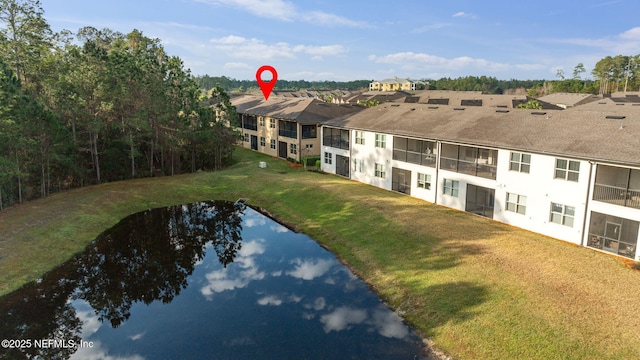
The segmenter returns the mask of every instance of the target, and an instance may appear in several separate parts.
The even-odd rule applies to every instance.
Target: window
[[[357,144],[364,145],[365,143],[364,136],[364,132],[362,131],[355,131],[355,143]]]
[[[269,126],[270,128],[274,128],[276,127],[275,123],[275,119],[270,119],[269,122]]]
[[[524,215],[526,212],[526,205],[527,197],[522,195],[507,193],[506,202],[506,210],[509,211]]]
[[[375,166],[375,177],[384,178],[386,178],[385,166],[382,164],[376,163]]]
[[[323,127],[323,145],[326,146],[337,148],[345,150],[349,150],[349,131],[342,129],[327,127]]]
[[[327,164],[332,164],[332,153],[326,152],[324,154],[324,163]]]
[[[265,126],[265,122],[263,117],[260,117],[259,120],[259,124],[262,128],[263,127]]]
[[[435,167],[436,157],[435,142],[407,138],[394,136],[393,141],[393,159],[420,165]]]
[[[354,159],[354,171],[357,172],[364,172],[364,160],[362,159]]]
[[[243,121],[243,127],[244,129],[253,130],[257,130],[257,118],[254,116],[245,115]]]
[[[579,170],[580,164],[578,161],[574,161],[563,159],[556,159],[555,172],[554,178],[559,179],[564,179],[564,180],[577,182],[579,177]]]
[[[313,144],[307,144],[306,143],[305,148],[309,149],[313,148]]]
[[[458,197],[459,191],[459,181],[444,179],[443,194],[449,195],[454,197]]]
[[[440,164],[440,168],[444,170],[452,171],[495,180],[497,171],[497,158],[498,154],[497,150],[449,144],[442,144],[441,149]]]
[[[530,154],[526,154],[515,152],[511,152],[510,162],[510,166],[509,170],[514,171],[525,173],[530,173],[530,164],[531,156]]]
[[[260,137],[260,145],[264,147],[265,145],[266,147],[266,141],[265,137]]]
[[[270,142],[270,148],[272,149],[276,149],[276,141],[275,139],[271,139]]]
[[[382,134],[375,134],[375,147],[380,148],[386,148],[386,135]]]
[[[245,142],[249,142],[250,141],[250,137],[248,133],[245,133],[244,136],[244,140]]]
[[[571,206],[563,205],[564,204],[551,203],[550,223],[551,222],[571,227],[573,227],[574,218],[575,214],[575,208]]]
[[[317,126],[315,125],[302,125],[302,137],[303,139],[307,139],[316,138],[317,136]]]
[[[297,144],[290,144],[290,153],[293,154],[297,154]]]
[[[422,188],[428,190],[430,190],[431,186],[431,175],[427,174],[418,173],[417,176],[417,186],[418,188]]]
[[[280,136],[296,139],[297,139],[297,123],[291,121],[279,120],[279,127],[278,131]]]

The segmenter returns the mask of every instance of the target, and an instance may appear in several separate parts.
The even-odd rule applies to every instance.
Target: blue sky
[[[107,28],[125,33],[137,28],[146,36],[160,39],[168,54],[179,56],[194,75],[227,76],[238,79],[254,79],[256,70],[262,65],[270,65],[276,68],[280,79],[346,81],[360,79],[378,80],[395,76],[418,79],[485,75],[503,79],[555,79],[558,68],[570,77],[577,63],[583,63],[587,71],[583,78],[588,78],[596,62],[607,55],[640,55],[640,0],[543,0],[537,1],[503,0],[418,0],[412,1],[256,0],[41,0],[47,20],[55,32],[64,29],[75,31],[84,26]]]

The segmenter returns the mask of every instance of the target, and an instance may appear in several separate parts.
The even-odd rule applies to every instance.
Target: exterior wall
[[[302,125],[297,123],[297,138],[292,138],[279,136],[278,121],[280,119],[274,118],[257,116],[258,123],[257,130],[252,130],[241,128],[237,128],[243,133],[243,138],[238,144],[245,148],[251,149],[251,143],[250,138],[252,135],[257,137],[258,144],[257,151],[275,157],[279,157],[279,143],[284,141],[287,145],[287,156],[284,158],[289,158],[300,161],[303,156],[308,156],[321,155],[321,136],[318,130],[316,138],[302,139]],[[291,153],[291,144],[295,144],[297,149],[295,154]],[[271,149],[271,140],[275,140],[275,149]],[[274,120],[275,127],[270,127],[270,120]],[[245,133],[249,135],[249,142],[244,139]],[[261,144],[261,138],[264,138],[264,145]],[[265,124],[261,125],[261,118]]]
[[[364,145],[355,143],[355,131],[350,131],[351,165],[351,177],[356,180],[385,189],[391,190],[391,169],[392,149],[393,140],[391,135],[386,135],[386,144],[385,148],[375,148],[375,132],[364,132]],[[375,163],[379,163],[385,166],[385,178],[380,178],[375,176]],[[364,160],[364,172],[359,172],[354,170],[354,160]]]
[[[369,88],[370,91],[397,91],[401,90],[408,91],[415,90],[416,86],[414,82],[407,81],[402,83],[396,82],[392,83],[382,82],[374,82],[370,83]]]
[[[589,182],[590,170],[590,165],[588,161],[580,161],[580,170],[578,182],[569,181],[562,179],[554,179],[556,157],[547,155],[531,154],[530,170],[529,174],[509,170],[511,150],[499,150],[498,159],[496,194],[496,207],[494,213],[494,218],[499,221],[552,237],[581,245]],[[574,207],[575,211],[573,226],[562,225],[550,221],[551,209],[551,202]],[[506,210],[507,193],[527,196],[525,215]]]
[[[258,119],[258,131],[257,129],[258,137],[258,151],[272,156],[277,157],[277,140],[278,136],[277,129],[277,120],[276,123],[276,128],[269,128],[269,117],[262,117],[264,120],[264,126],[260,126],[260,116]],[[270,143],[272,139],[276,139],[276,148],[271,150]],[[265,138],[265,146],[261,146],[260,141],[261,136]]]
[[[498,221],[572,243],[586,246],[590,223],[591,211],[640,222],[640,209],[591,200],[595,181],[595,165],[586,160],[523,152],[530,156],[529,173],[509,169],[512,150],[498,149],[496,180],[394,160],[393,159],[393,135],[386,134],[386,148],[375,148],[375,138],[376,132],[364,131],[364,144],[356,144],[356,131],[350,130],[350,150],[344,150],[326,146],[321,147],[321,169],[326,172],[336,174],[336,155],[349,157],[351,163],[350,178],[368,184],[388,190],[392,190],[392,167],[411,171],[410,192],[412,196],[441,205],[464,211],[466,206],[467,184],[495,190],[493,218]],[[556,170],[556,159],[570,160],[579,163],[578,181],[572,181],[562,178],[555,178]],[[560,224],[551,221],[551,203],[574,207],[573,225]],[[507,210],[507,193],[526,196],[526,209],[524,214]],[[459,189],[457,198],[443,193],[445,179],[459,181]],[[417,173],[432,175],[431,190],[417,188]],[[386,174],[385,178],[375,177],[375,163],[384,164]],[[640,261],[640,233],[639,231],[635,259]],[[325,163],[324,156],[325,152],[332,154],[332,164]],[[364,160],[364,171],[358,171],[358,160]],[[441,154],[441,146],[438,142],[438,154]]]
[[[398,168],[411,171],[410,188],[410,192],[411,196],[433,203],[436,201],[436,192],[440,190],[437,179],[437,172],[435,167],[429,167],[401,161],[395,160],[394,161],[391,156],[390,168]],[[425,189],[417,187],[418,173],[420,173],[431,176],[431,189]],[[393,141],[391,143],[392,146]]]

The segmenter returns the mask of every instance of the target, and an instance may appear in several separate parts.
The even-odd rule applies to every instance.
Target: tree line
[[[607,56],[598,61],[591,72],[592,79],[583,78],[587,70],[582,63],[577,64],[569,76],[562,70],[558,70],[556,74],[556,80],[519,80],[515,79],[503,80],[487,76],[467,76],[455,78],[445,77],[438,79],[419,79],[428,84],[429,90],[480,91],[486,94],[501,94],[508,89],[522,88],[527,90],[529,96],[536,97],[558,92],[605,94],[621,91],[640,91],[640,54],[633,56]],[[310,81],[300,80],[296,81],[278,80],[275,90],[367,90],[372,80],[357,80],[345,82],[327,81]],[[224,76],[214,77],[207,75],[194,77],[196,82],[202,89],[207,90],[219,85],[227,92],[243,92],[259,89],[256,80],[238,80]]]
[[[353,91],[357,90],[368,89],[370,80],[357,80],[345,82],[329,81],[284,80],[279,78],[273,90],[290,90],[294,91],[301,90],[348,90]],[[193,78],[202,89],[209,90],[219,85],[223,89],[228,92],[243,92],[260,89],[259,88],[256,80],[239,80],[225,76],[218,76],[200,75]]]
[[[214,87],[205,96],[179,57],[167,55],[159,40],[146,37],[138,29],[124,34],[107,29],[83,28],[76,33],[65,31],[53,33],[46,21],[39,0],[0,0],[0,209],[14,203],[44,196],[59,190],[110,181],[147,176],[170,175],[202,169],[218,169],[229,163],[237,135],[230,126],[237,116],[226,92],[221,87]]]

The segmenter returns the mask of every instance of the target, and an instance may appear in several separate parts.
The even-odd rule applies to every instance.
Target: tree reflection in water
[[[0,299],[0,339],[62,339],[79,344],[82,324],[70,302],[72,300],[84,300],[92,306],[100,321],[109,321],[113,327],[117,327],[130,317],[131,306],[138,302],[149,304],[157,300],[169,304],[187,285],[187,277],[193,273],[195,264],[204,258],[207,245],[211,244],[221,264],[225,267],[233,261],[241,246],[242,215],[245,209],[245,204],[214,201],[172,207],[159,211],[151,210],[129,216],[93,241],[85,252],[44,276],[42,280],[31,283],[19,290]],[[33,346],[21,349],[0,349],[0,359],[26,359],[35,357],[57,359],[67,359],[75,352],[75,348],[56,347],[47,349]]]

